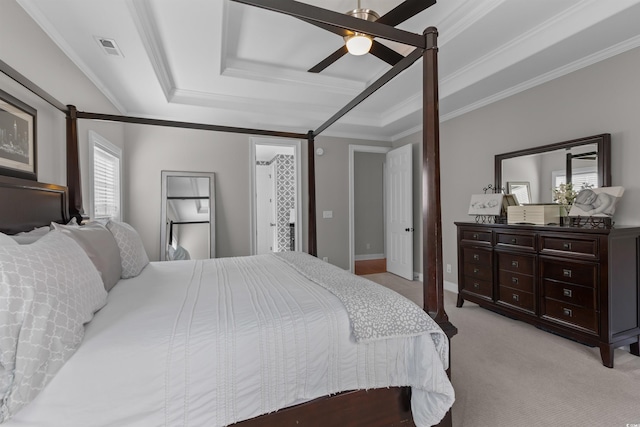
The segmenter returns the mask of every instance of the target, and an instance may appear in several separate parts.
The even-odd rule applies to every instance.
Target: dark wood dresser
[[[604,366],[613,367],[613,348],[629,344],[633,354],[640,355],[640,284],[639,279],[640,227],[590,228],[585,227],[484,224],[456,222],[458,241],[458,308],[467,300],[499,313],[534,325],[540,328],[591,346],[599,346]]]

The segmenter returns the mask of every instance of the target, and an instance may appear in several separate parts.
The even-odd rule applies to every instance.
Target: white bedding
[[[222,426],[339,391],[409,385],[413,387],[412,406],[416,426],[436,425],[453,403],[454,393],[430,334],[356,343],[343,304],[334,295],[301,275],[285,262],[274,255],[197,261],[152,262],[135,278],[120,281],[110,292],[108,302],[87,327],[84,341],[78,350],[34,401],[19,412],[5,425],[38,427],[53,426]]]

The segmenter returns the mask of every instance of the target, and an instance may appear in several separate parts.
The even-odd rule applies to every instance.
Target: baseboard
[[[355,261],[370,260],[384,259],[386,255],[382,254],[366,254],[362,255],[355,255],[354,258]]]
[[[448,281],[444,281],[443,284],[443,288],[448,291],[452,292],[456,294],[458,293],[458,285],[454,283]]]
[[[457,294],[458,292],[458,285],[452,282],[446,281],[447,280],[443,281],[443,289]],[[413,275],[413,280],[422,282],[423,281],[423,277],[422,273],[414,272]]]

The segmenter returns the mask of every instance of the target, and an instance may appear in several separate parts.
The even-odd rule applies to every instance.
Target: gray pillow
[[[51,227],[62,232],[75,240],[87,254],[100,274],[105,288],[108,292],[120,279],[122,273],[119,247],[112,233],[102,224],[95,222],[91,222],[83,226],[71,225],[72,226],[52,223]]]

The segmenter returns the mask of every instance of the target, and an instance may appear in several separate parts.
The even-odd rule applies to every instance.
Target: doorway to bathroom
[[[301,142],[297,140],[290,140],[252,137],[251,142],[251,159],[252,187],[251,206],[252,210],[251,221],[251,245],[253,254],[261,254],[271,252],[302,250],[302,234],[301,230],[302,214],[300,203],[301,199],[301,165],[300,158]]]

